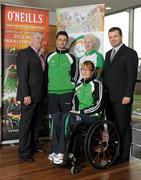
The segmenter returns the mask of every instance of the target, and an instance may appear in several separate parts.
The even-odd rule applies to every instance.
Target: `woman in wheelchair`
[[[51,150],[51,154],[49,154],[48,159],[52,161],[54,165],[55,164],[62,164],[65,151],[66,141],[66,137],[69,133],[70,129],[74,129],[77,125],[83,122],[92,123],[94,119],[94,115],[95,115],[101,111],[102,98],[103,92],[103,88],[102,83],[94,78],[94,74],[95,70],[94,64],[90,61],[85,61],[82,65],[81,70],[82,74],[82,78],[81,83],[80,83],[76,86],[75,93],[73,100],[72,99],[73,105],[72,110],[69,111],[71,112],[65,113],[55,113],[52,120],[52,131]]]

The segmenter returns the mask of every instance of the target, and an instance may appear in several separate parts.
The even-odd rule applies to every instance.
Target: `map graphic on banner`
[[[16,65],[16,57],[19,50],[28,47],[30,44],[31,36],[33,32],[43,32],[45,39],[44,49],[47,51],[48,43],[48,11],[46,10],[35,9],[22,7],[8,6],[3,5],[2,8],[2,70],[4,75],[2,78],[3,89],[2,96],[2,141],[7,140],[19,139],[18,138],[18,130],[20,119],[21,114],[20,111],[20,102],[16,101],[17,82]]]
[[[104,4],[98,4],[96,5],[83,6],[75,7],[64,8],[58,9],[56,10],[57,20],[57,31],[61,31],[61,30],[65,31],[69,34],[70,40],[68,45],[71,51],[72,52],[79,58],[80,58],[84,55],[85,51],[83,41],[84,35],[90,33],[88,34],[93,34],[95,38],[95,49],[103,53],[103,48],[104,28],[104,18],[105,8]]]

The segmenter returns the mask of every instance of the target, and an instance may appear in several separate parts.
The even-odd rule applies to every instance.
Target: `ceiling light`
[[[104,9],[108,10],[111,10],[111,7],[107,7]]]

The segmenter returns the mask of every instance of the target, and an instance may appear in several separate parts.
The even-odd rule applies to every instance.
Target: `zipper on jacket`
[[[60,50],[59,55],[58,67],[59,69],[60,63],[61,52]]]

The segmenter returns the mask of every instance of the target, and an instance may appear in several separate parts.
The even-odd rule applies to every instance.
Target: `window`
[[[134,48],[137,52],[140,59],[141,57],[141,45],[140,44],[141,40],[140,35],[141,37],[141,28],[140,24],[141,14],[141,6],[140,8],[136,8],[134,12],[134,42],[133,46],[134,44]]]
[[[111,27],[116,26],[116,27],[120,27],[123,33],[123,43],[127,45],[128,47],[128,43],[129,25],[129,12],[125,11],[123,12],[111,15],[105,17],[105,26],[104,43],[104,53],[106,53],[110,48],[111,50],[111,46],[109,42],[108,35],[108,31]],[[137,52],[139,57],[140,57],[138,69],[138,79],[141,80],[141,55],[140,40],[139,36],[140,38],[141,27],[139,26],[140,22],[141,14],[141,8],[137,8],[136,10],[135,8],[134,33],[134,48]],[[134,98],[133,110],[133,114],[139,116],[137,117],[141,116],[141,82],[137,82],[136,84]]]
[[[141,119],[141,55],[140,38],[141,29],[140,25],[141,11],[141,6],[140,8],[136,8],[134,11],[134,39],[133,46],[136,51],[137,51],[139,59],[138,70],[138,78],[137,76],[138,82],[136,84],[134,96],[133,113],[136,117],[137,114],[137,118]]]

